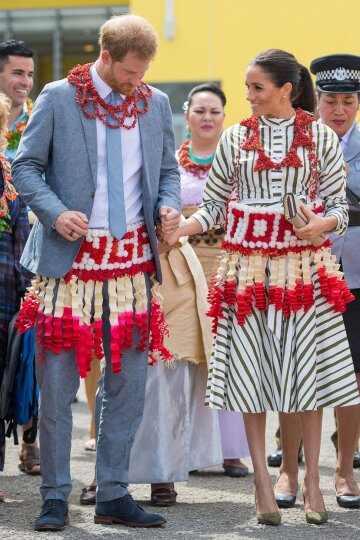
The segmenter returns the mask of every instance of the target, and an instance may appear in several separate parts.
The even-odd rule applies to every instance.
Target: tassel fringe
[[[207,314],[213,319],[212,331],[216,333],[218,322],[223,316],[224,307],[234,307],[239,326],[245,324],[247,317],[251,316],[253,308],[265,312],[272,304],[276,311],[282,311],[284,317],[289,317],[300,310],[308,311],[314,304],[314,280],[319,280],[321,294],[332,307],[335,312],[344,313],[346,305],[354,299],[343,278],[343,273],[339,271],[339,266],[328,248],[324,247],[320,250],[297,253],[288,253],[287,257],[281,256],[274,258],[257,253],[250,256],[231,253],[226,253],[220,261],[219,268],[216,275],[212,278],[209,290],[208,297],[210,308]]]

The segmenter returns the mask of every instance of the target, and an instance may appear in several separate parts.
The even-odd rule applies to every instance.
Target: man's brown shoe
[[[97,486],[95,485],[90,485],[87,487],[83,488],[79,500],[81,505],[95,505],[96,503],[96,490]]]
[[[158,488],[151,491],[151,505],[166,507],[175,505],[176,501],[177,493],[175,489],[163,488]]]

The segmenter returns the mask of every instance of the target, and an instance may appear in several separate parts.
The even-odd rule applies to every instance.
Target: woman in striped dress
[[[305,103],[314,96],[310,75],[291,54],[276,49],[261,53],[251,61],[246,73],[247,96],[254,116],[225,131],[220,141],[200,209],[181,226],[177,233],[165,238],[171,245],[181,236],[202,232],[220,223],[226,223],[223,245],[226,249],[213,283],[211,294],[214,337],[207,393],[208,407],[242,411],[254,469],[257,520],[261,523],[278,525],[281,521],[265,459],[265,426],[267,410],[290,413],[300,410],[306,459],[306,470],[303,490],[306,520],[311,523],[324,523],[327,517],[319,485],[318,463],[320,447],[322,408],[357,404],[360,400],[341,313],[351,298],[326,243],[317,248],[312,243],[320,234],[332,231],[343,235],[347,225],[344,164],[337,137],[327,126],[315,123],[312,117],[301,109],[293,109],[292,102]],[[282,199],[290,191],[302,199],[302,209],[309,223],[301,229],[295,229],[285,220]]]

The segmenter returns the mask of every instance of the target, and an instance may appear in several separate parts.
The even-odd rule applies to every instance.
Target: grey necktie
[[[107,127],[106,132],[107,160],[108,191],[109,213],[109,227],[112,235],[119,240],[125,235],[127,230],[125,212],[123,181],[123,172],[121,148],[121,128],[114,129]],[[111,91],[109,98],[109,103],[115,107],[117,104],[117,92]],[[114,122],[109,114],[107,119],[110,124]]]

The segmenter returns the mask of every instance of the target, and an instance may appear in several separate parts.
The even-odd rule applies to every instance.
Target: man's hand
[[[57,218],[55,222],[54,226],[57,232],[65,238],[70,241],[74,241],[87,234],[88,230],[88,220],[87,216],[83,213],[78,211],[63,211]]]
[[[168,244],[168,240],[171,235],[178,229],[180,222],[180,214],[175,210],[169,207],[165,206],[161,206],[159,211],[159,215],[161,220],[161,224],[162,236],[161,240]]]

